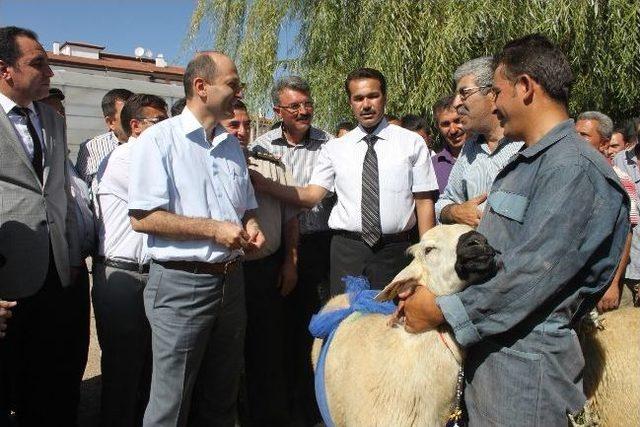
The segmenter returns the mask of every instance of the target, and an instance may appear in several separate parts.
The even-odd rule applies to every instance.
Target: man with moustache
[[[629,200],[614,172],[603,157],[586,144],[577,133],[568,114],[569,91],[573,78],[569,62],[559,48],[540,35],[530,35],[508,43],[494,59],[494,84],[496,112],[507,138],[525,141],[525,146],[497,175],[488,198],[489,205],[478,228],[500,255],[500,267],[494,277],[451,295],[437,297],[423,286],[401,295],[407,331],[415,332],[433,329],[445,322],[450,326],[458,343],[466,349],[465,368],[465,400],[470,426],[563,426],[568,424],[568,414],[578,417],[586,401],[582,381],[585,366],[577,336],[573,329],[584,315],[588,314],[605,291],[617,267],[629,228]]]
[[[448,181],[451,170],[462,149],[466,139],[466,134],[461,122],[461,117],[453,106],[454,96],[447,96],[438,100],[434,105],[432,110],[436,125],[441,136],[444,141],[444,148],[439,152],[432,156],[432,161],[438,184],[439,194],[443,193]]]
[[[0,29],[0,300],[18,303],[0,303],[0,316],[6,316],[6,309],[12,312],[4,337],[0,342],[0,424],[7,425],[9,413],[15,412],[15,422],[21,426],[71,426],[76,424],[79,388],[87,352],[87,289],[77,285],[82,262],[77,234],[77,222],[67,169],[67,145],[64,118],[47,105],[36,101],[48,96],[52,73],[48,58],[35,33],[27,29],[10,26]]]
[[[295,263],[286,260],[282,267],[282,274],[286,276],[297,274],[297,284],[285,299],[285,312],[287,341],[286,348],[287,366],[289,396],[293,424],[312,425],[321,420],[315,401],[313,374],[310,362],[310,353],[312,338],[307,328],[312,315],[316,313],[328,296],[329,269],[331,233],[327,222],[335,199],[330,195],[308,210],[299,214],[299,239]],[[310,85],[303,79],[296,76],[287,76],[275,82],[271,92],[274,112],[281,121],[281,125],[259,137],[249,146],[249,150],[260,149],[269,153],[281,161],[293,177],[295,185],[305,186],[309,183],[323,146],[333,136],[312,125],[314,106]]]
[[[335,233],[331,246],[331,294],[341,293],[344,288],[340,279],[347,275],[365,275],[374,289],[382,289],[408,262],[405,251],[419,236],[435,225],[433,206],[437,184],[430,158],[430,153],[424,141],[418,134],[388,123],[384,116],[386,100],[386,81],[382,73],[374,69],[360,68],[347,75],[345,86],[351,108],[360,125],[341,138],[333,139],[324,146],[309,185],[302,187],[285,187],[255,176],[257,187],[290,203],[311,207],[319,203],[330,190],[337,193],[337,202],[331,213],[329,224]]]
[[[480,57],[467,62],[458,67],[454,73],[456,89],[453,105],[462,118],[462,124],[468,138],[450,173],[446,188],[439,198],[435,206],[437,218],[441,223],[461,223],[476,227],[480,220],[488,192],[495,177],[508,161],[522,146],[522,141],[515,142],[503,137],[503,130],[493,112],[495,107],[493,102],[494,96],[490,90],[493,80],[491,64],[492,57]]]
[[[202,52],[188,63],[184,76],[184,85],[187,101],[182,113],[146,129],[132,147],[129,192],[129,207],[132,230],[148,234],[147,253],[151,260],[148,280],[144,293],[145,310],[151,327],[153,363],[150,398],[144,417],[144,426],[215,425],[234,426],[246,320],[243,275],[239,259],[243,253],[260,249],[264,243],[264,237],[251,211],[257,207],[240,144],[219,123],[233,114],[233,101],[242,97],[242,88],[235,65],[229,57],[219,52]]]

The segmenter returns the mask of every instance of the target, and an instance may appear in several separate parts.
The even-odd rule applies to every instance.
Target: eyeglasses
[[[293,114],[294,113],[298,112],[300,109],[305,110],[314,108],[314,103],[311,101],[305,101],[307,102],[294,103],[284,106],[286,105],[277,105],[277,107],[282,108],[283,108]]]
[[[151,118],[143,117],[138,117],[137,119],[141,121],[145,121],[154,124],[158,123],[168,118],[169,117],[163,116],[159,116],[157,117],[149,117]]]
[[[485,85],[481,86],[472,87],[464,88],[460,88],[457,92],[457,93],[461,98],[463,101],[475,93],[479,92],[481,90],[485,89],[492,88],[492,85]]]

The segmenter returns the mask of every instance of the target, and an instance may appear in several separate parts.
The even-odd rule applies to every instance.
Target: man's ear
[[[10,74],[8,69],[9,67],[4,61],[0,60],[0,78],[4,80],[6,80],[10,78]]]
[[[522,98],[525,104],[528,105],[533,101],[534,91],[542,89],[540,87],[529,75],[523,74],[518,77],[516,83],[515,88],[518,93]]]
[[[277,106],[273,106],[273,110],[276,115],[281,119],[282,119],[281,110],[281,108]]]
[[[116,122],[116,120],[114,116],[105,116],[105,122],[107,126],[110,130],[113,130],[115,126]]]
[[[193,85],[194,93],[199,96],[202,97],[206,96],[206,90],[205,86],[207,83],[204,79],[200,77],[196,77],[193,81]]]

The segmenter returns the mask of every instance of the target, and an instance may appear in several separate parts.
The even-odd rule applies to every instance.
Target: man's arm
[[[436,196],[436,192],[433,191],[429,192],[414,193],[417,220],[419,233],[420,237],[427,231],[435,226],[435,216],[434,205]]]
[[[242,248],[247,252],[251,252],[256,251],[263,247],[266,240],[264,235],[261,230],[259,224],[255,215],[256,214],[255,209],[253,209],[246,212],[243,219],[244,230],[248,236],[248,244]],[[257,208],[257,203],[255,205]]]
[[[254,189],[258,192],[266,193],[277,199],[289,204],[309,208],[311,208],[318,204],[326,195],[328,190],[318,185],[310,184],[305,187],[285,186],[274,181],[266,178],[254,170],[249,170]]]
[[[91,176],[89,175],[88,164],[89,158],[88,143],[92,140],[90,139],[81,144],[80,144],[75,165],[76,171],[80,177],[87,185],[89,188],[91,185]]]
[[[134,231],[142,233],[157,235],[177,240],[212,240],[230,249],[249,248],[251,238],[242,226],[228,221],[221,221],[205,218],[194,218],[182,216],[158,209],[153,211],[133,210],[129,211],[131,224]]]
[[[461,152],[451,170],[446,187],[438,199],[435,205],[436,220],[443,224],[442,211],[445,207],[455,203],[460,203],[465,202],[467,198],[464,186],[463,176],[468,166],[466,159],[467,159],[467,153],[470,149],[470,144],[476,143],[472,141],[467,141],[463,147]]]
[[[443,207],[440,213],[440,221],[445,224],[465,224],[475,228],[478,226],[482,216],[482,212],[479,207],[479,205],[485,202],[488,194],[484,193],[479,196],[473,198],[465,202],[459,203],[450,203]]]
[[[632,232],[630,232],[627,237],[623,253],[619,264],[613,279],[607,290],[597,305],[598,312],[602,313],[617,308],[619,304],[621,295],[621,288],[623,284],[622,280],[628,264],[630,260],[630,253],[632,238]]]
[[[284,258],[279,277],[278,287],[282,296],[286,296],[296,287],[298,278],[297,271],[298,253],[297,251],[299,239],[299,223],[298,218],[295,216],[284,224],[284,243]]]

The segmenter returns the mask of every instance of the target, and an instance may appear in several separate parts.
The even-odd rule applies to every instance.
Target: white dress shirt
[[[131,147],[138,142],[132,136],[126,144],[121,144],[104,159],[99,167],[96,177],[97,188],[96,201],[96,213],[98,225],[98,234],[99,238],[98,253],[108,259],[130,262],[143,265],[149,261],[145,250],[146,234],[135,232],[131,226],[128,210],[129,171]]]
[[[380,200],[380,217],[383,234],[393,234],[411,229],[416,223],[414,193],[439,190],[431,161],[431,152],[418,134],[387,122],[384,118],[373,133],[378,139],[374,146],[378,161]],[[337,194],[337,202],[332,211],[329,220],[329,225],[331,229],[361,232],[362,167],[368,144],[363,139],[367,134],[360,125],[340,138],[333,139],[324,145],[313,173],[310,184],[318,185]]]
[[[33,141],[28,130],[26,118],[12,110],[17,104],[5,95],[0,92],[0,104],[7,115],[9,120],[13,125],[16,131],[18,137],[29,159],[33,162],[34,146]],[[44,141],[41,124],[33,102],[31,102],[27,107],[29,111],[29,116],[38,135],[41,144],[43,155],[43,165],[45,160],[46,147],[43,145]]]
[[[162,209],[178,215],[197,218],[209,218],[221,221],[228,221],[241,225],[245,211],[258,208],[249,177],[245,158],[238,140],[226,132],[220,124],[215,128],[212,141],[206,138],[205,130],[189,109],[185,108],[182,114],[163,121],[145,130],[132,149],[129,194],[129,209],[147,211]],[[160,261],[179,260],[188,261],[219,262],[233,258],[241,254],[239,250],[231,250],[210,240],[181,241],[151,234],[148,239],[148,253],[152,259]]]

